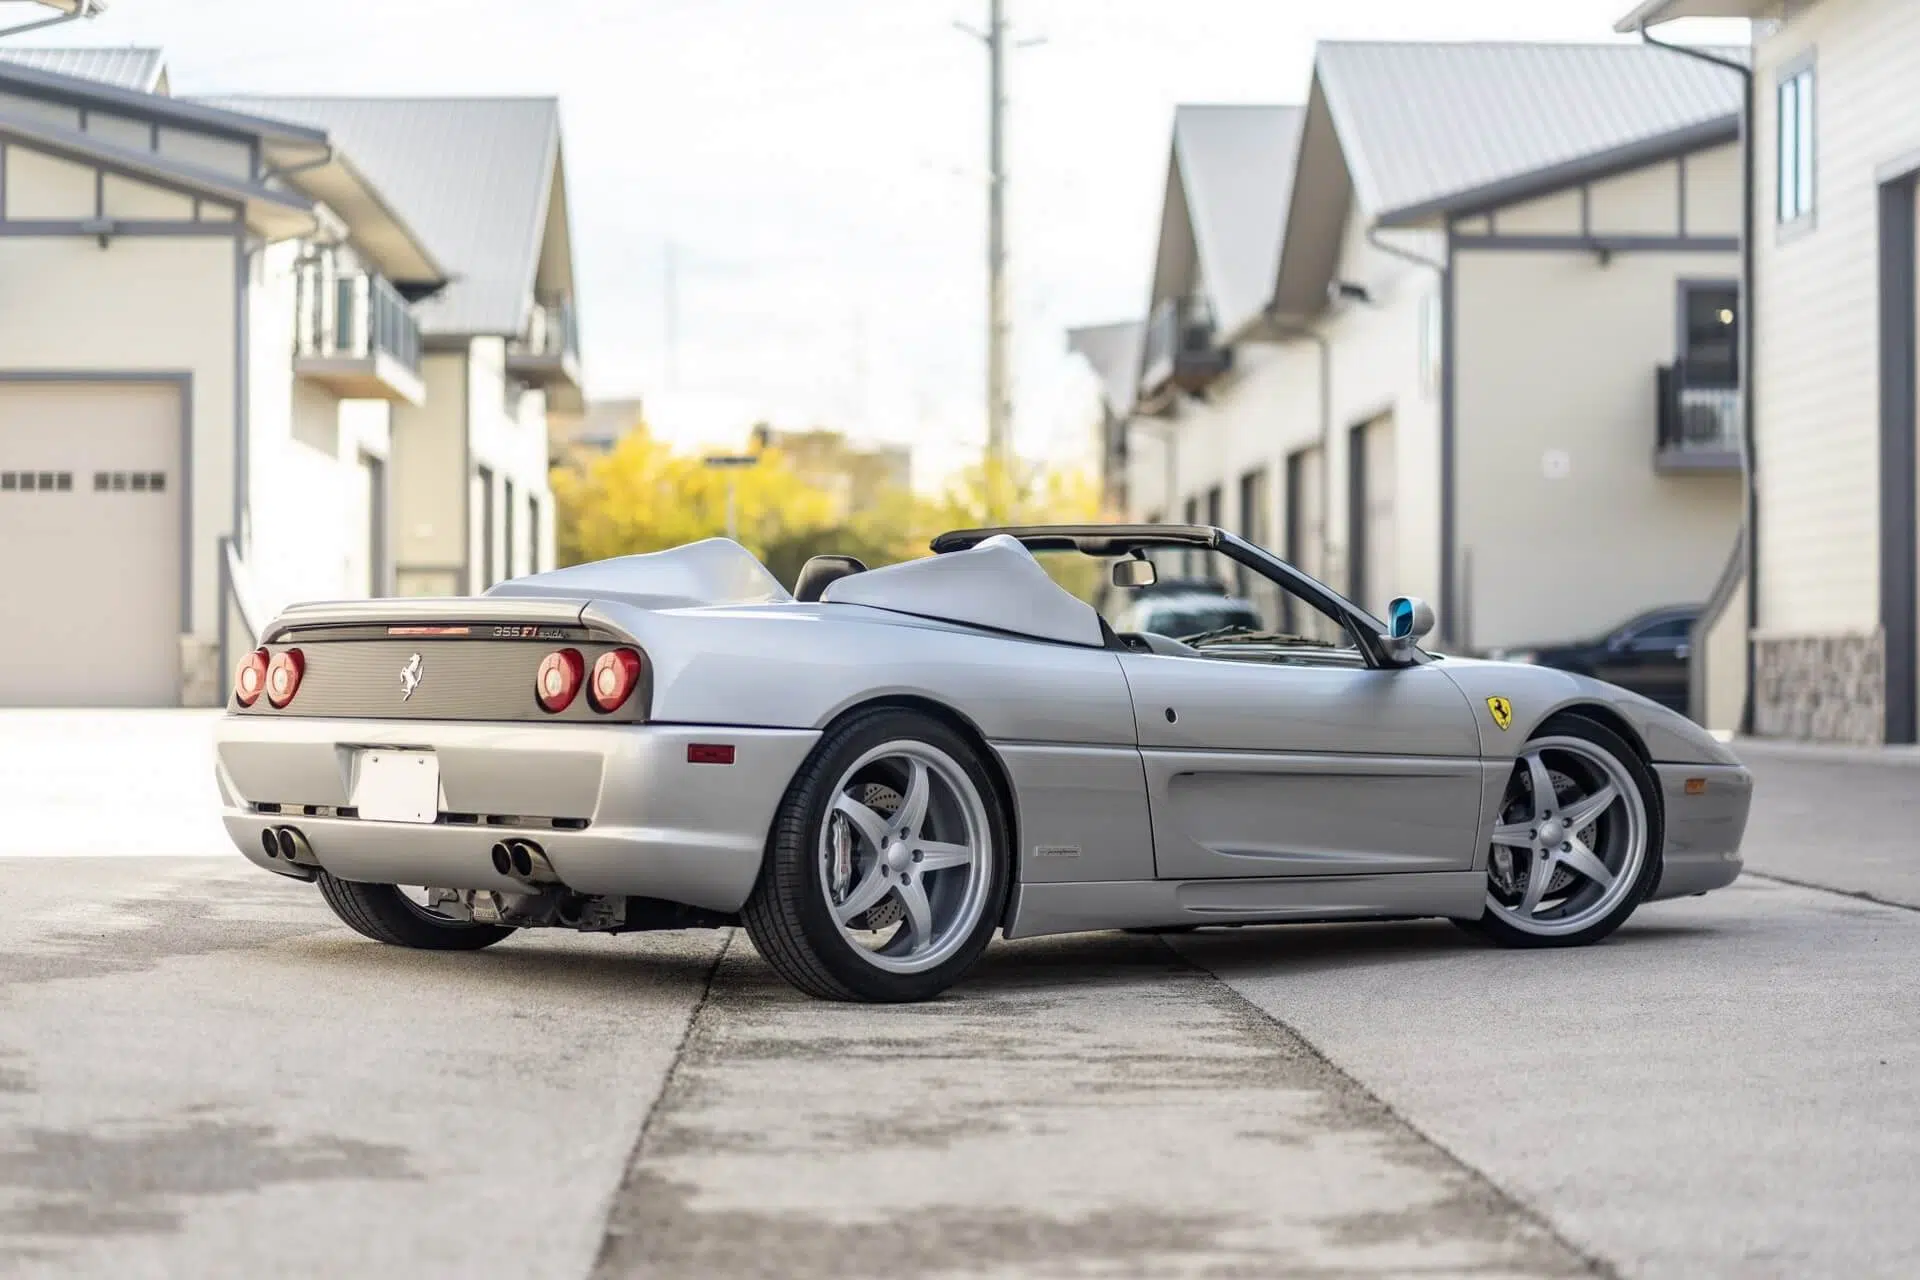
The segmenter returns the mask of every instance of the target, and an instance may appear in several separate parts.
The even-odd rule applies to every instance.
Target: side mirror
[[[1410,652],[1435,626],[1435,617],[1431,607],[1422,600],[1412,597],[1400,597],[1393,600],[1388,607],[1388,632],[1382,638],[1389,652],[1397,656]]]
[[[1110,579],[1116,588],[1136,589],[1154,585],[1157,580],[1157,572],[1154,564],[1149,560],[1137,557],[1128,557],[1113,562]]]

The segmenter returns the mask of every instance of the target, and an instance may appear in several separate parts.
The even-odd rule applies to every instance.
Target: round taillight
[[[296,648],[285,650],[273,656],[267,670],[265,686],[267,700],[274,708],[283,708],[288,705],[297,693],[304,670],[304,656],[301,650]]]
[[[270,658],[268,651],[263,648],[250,653],[238,667],[234,680],[234,695],[239,707],[252,707],[266,687]]]
[[[643,662],[638,653],[631,649],[621,648],[604,652],[595,662],[589,687],[589,701],[595,711],[602,713],[612,713],[625,703],[637,685]]]
[[[549,713],[558,713],[565,710],[573,701],[581,686],[585,668],[581,653],[570,648],[551,652],[542,661],[536,673],[536,697],[541,707]]]

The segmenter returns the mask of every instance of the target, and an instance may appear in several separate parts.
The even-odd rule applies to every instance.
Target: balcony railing
[[[421,396],[422,335],[406,301],[386,278],[371,272],[336,273],[324,259],[300,264],[296,276],[295,371],[327,383],[348,396],[407,400],[417,403]]]
[[[1204,300],[1196,298],[1162,299],[1149,318],[1144,340],[1141,390],[1144,397],[1156,396],[1171,385],[1194,394],[1231,368],[1231,349],[1215,345],[1215,324]]]
[[[574,308],[570,298],[535,304],[531,309],[524,333],[508,342],[506,352],[507,372],[511,377],[546,391],[548,407],[570,413],[583,409],[578,352],[578,336]]]
[[[1702,385],[1690,379],[1684,361],[1657,369],[1657,424],[1656,465],[1663,470],[1738,470],[1743,439],[1743,398],[1738,385]]]

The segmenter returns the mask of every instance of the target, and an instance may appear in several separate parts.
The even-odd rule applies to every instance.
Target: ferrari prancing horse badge
[[[1512,708],[1510,703],[1506,698],[1498,696],[1491,696],[1486,699],[1489,710],[1494,721],[1500,730],[1505,731],[1509,729],[1512,721]]]

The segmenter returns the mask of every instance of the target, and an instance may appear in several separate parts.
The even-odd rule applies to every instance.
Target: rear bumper
[[[1664,797],[1665,839],[1662,873],[1650,900],[1668,899],[1702,893],[1731,883],[1743,869],[1740,848],[1748,818],[1752,793],[1752,776],[1744,767],[1685,764],[1657,764],[1652,766]],[[1689,783],[1695,784],[1697,794],[1689,794]]]
[[[341,879],[467,889],[512,890],[517,884],[494,873],[489,853],[494,842],[516,835],[538,841],[564,884],[584,894],[648,896],[724,912],[739,909],[755,884],[774,811],[819,734],[810,730],[770,730],[671,725],[514,725],[483,723],[342,720],[227,716],[216,729],[216,767],[228,833],[242,853],[264,869],[284,870],[261,851],[263,829],[291,825],[305,835],[320,866]],[[365,747],[432,749],[440,765],[442,821],[428,825],[331,816],[334,809],[352,806],[356,750]],[[732,765],[689,763],[687,747],[694,743],[724,743],[736,748]],[[471,815],[475,821],[449,822],[445,814]],[[262,804],[283,806],[279,813],[259,811]]]

